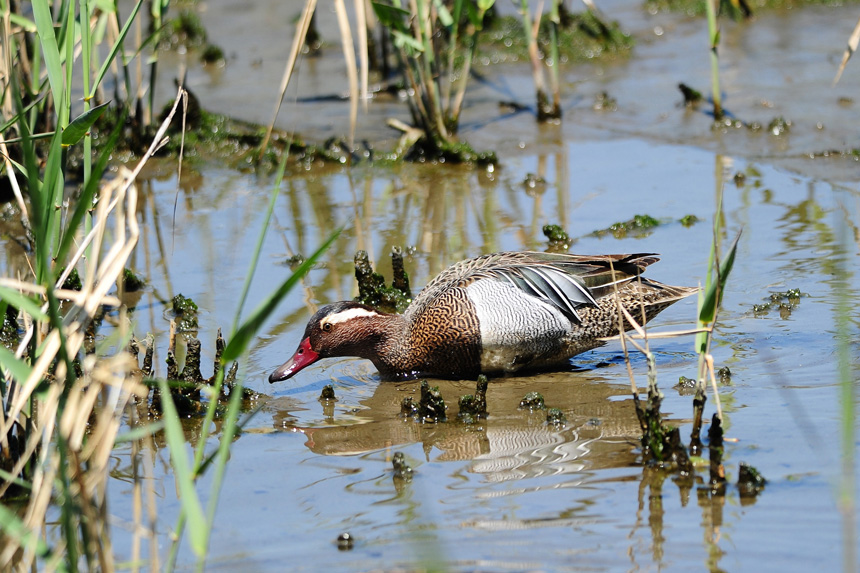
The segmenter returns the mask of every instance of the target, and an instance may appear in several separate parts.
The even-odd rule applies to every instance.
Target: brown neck
[[[361,329],[353,355],[371,360],[383,376],[389,376],[412,369],[410,358],[412,354],[407,321],[399,314],[380,314],[370,319],[366,319]]]

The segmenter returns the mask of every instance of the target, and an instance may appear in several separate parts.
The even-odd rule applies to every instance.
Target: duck
[[[270,383],[287,380],[317,361],[332,357],[356,357],[371,360],[383,380],[409,380],[421,377],[474,380],[479,373],[492,376],[569,367],[571,357],[605,344],[607,338],[619,335],[618,302],[641,324],[645,324],[670,305],[696,292],[698,288],[670,286],[642,276],[646,268],[660,259],[652,253],[597,255],[516,251],[489,254],[455,263],[429,282],[401,314],[383,312],[352,300],[325,305],[312,315],[294,355],[269,375]],[[625,331],[634,328],[624,319]]]

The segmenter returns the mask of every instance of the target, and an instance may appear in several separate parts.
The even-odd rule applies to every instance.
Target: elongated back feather
[[[646,267],[660,259],[651,253],[604,255],[595,256],[534,252],[502,252],[483,256],[460,262],[448,268],[429,283],[416,298],[406,313],[413,316],[421,311],[442,292],[450,288],[463,288],[477,280],[493,279],[510,282],[523,291],[558,309],[570,320],[577,323],[581,321],[578,309],[584,306],[596,306],[597,300],[619,289],[642,273]]]

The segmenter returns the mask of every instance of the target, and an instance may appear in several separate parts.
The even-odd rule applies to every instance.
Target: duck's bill
[[[289,379],[299,371],[319,360],[319,354],[311,349],[309,338],[305,338],[301,343],[292,357],[285,363],[269,375],[269,382],[272,383]]]

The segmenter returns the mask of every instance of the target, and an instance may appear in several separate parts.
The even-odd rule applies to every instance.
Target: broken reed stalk
[[[712,84],[712,98],[714,119],[718,120],[722,119],[724,112],[721,103],[721,98],[719,72],[719,59],[718,50],[720,38],[720,32],[716,12],[716,6],[719,0],[705,0],[706,8],[708,31],[710,46],[710,53]]]

